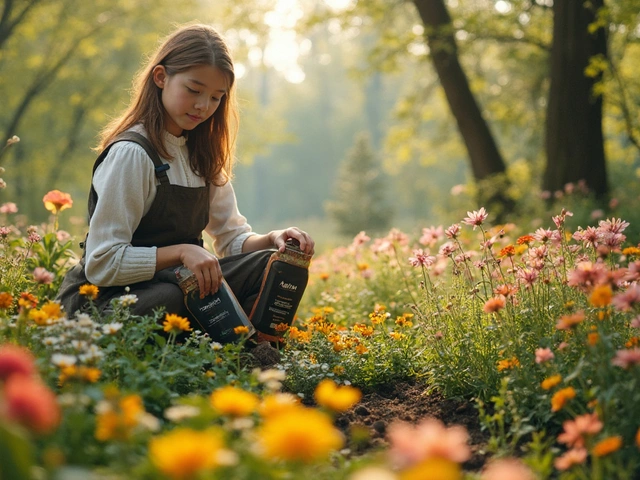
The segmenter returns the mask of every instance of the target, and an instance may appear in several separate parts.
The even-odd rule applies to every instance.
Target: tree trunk
[[[546,131],[546,146],[547,162],[543,180],[543,190],[554,192],[563,189],[567,183],[586,182],[587,187],[599,197],[606,197],[608,189],[602,127],[602,96],[593,94],[594,83],[601,81],[601,76],[589,77],[584,74],[592,56],[601,55],[606,59],[607,51],[606,31],[600,27],[593,33],[589,33],[589,25],[595,21],[597,11],[604,6],[604,0],[565,0],[554,2],[553,9],[554,15],[553,42],[551,54],[551,79],[547,112]]]
[[[469,86],[468,80],[458,60],[457,48],[454,36],[454,29],[448,12],[443,0],[412,0],[416,6],[426,30],[427,43],[430,49],[430,55],[444,91],[451,111],[455,118],[469,156],[475,180],[481,180],[496,174],[505,173],[505,165],[494,139]]]

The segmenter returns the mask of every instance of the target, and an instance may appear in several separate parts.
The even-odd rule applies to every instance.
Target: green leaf
[[[15,426],[0,423],[0,480],[27,480],[31,479],[30,470],[33,460],[33,453],[31,445],[24,431]]]

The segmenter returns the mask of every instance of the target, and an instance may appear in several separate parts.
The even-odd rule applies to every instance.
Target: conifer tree
[[[339,232],[345,235],[354,236],[361,231],[366,231],[370,233],[379,233],[389,228],[392,218],[392,209],[387,200],[387,183],[378,160],[372,149],[369,133],[363,132],[356,136],[353,146],[341,164],[334,188],[333,199],[325,204],[325,211],[337,224]]]

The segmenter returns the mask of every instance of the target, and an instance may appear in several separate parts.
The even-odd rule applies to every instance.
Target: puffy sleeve
[[[210,189],[210,199],[209,222],[205,230],[213,239],[213,247],[216,254],[220,257],[241,253],[244,241],[250,236],[255,234],[244,216],[240,214],[237,205],[237,200],[231,182],[228,182],[222,186],[218,186],[212,185]]]
[[[153,278],[156,267],[156,247],[135,247],[131,245],[133,235],[143,216],[147,213],[156,194],[156,181],[153,164],[142,147],[132,142],[119,142],[112,146],[107,156],[94,173],[93,184],[98,196],[97,204],[89,225],[89,233],[86,245],[86,276],[89,281],[98,286],[123,286]]]

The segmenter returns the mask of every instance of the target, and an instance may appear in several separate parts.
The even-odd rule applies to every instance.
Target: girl
[[[131,103],[127,110],[104,129],[99,146],[102,153],[95,162],[89,201],[89,226],[83,258],[65,277],[58,297],[69,315],[85,307],[85,300],[78,292],[80,286],[88,282],[99,287],[99,294],[94,303],[102,312],[110,305],[110,301],[128,291],[139,299],[130,309],[137,315],[150,314],[156,307],[164,306],[167,312],[190,318],[172,270],[182,264],[195,273],[202,296],[217,291],[224,276],[246,313],[250,312],[259,291],[265,269],[273,248],[283,251],[288,237],[298,240],[303,251],[313,254],[314,242],[308,234],[295,227],[260,235],[253,232],[245,217],[239,213],[234,191],[230,182],[237,117],[235,98],[235,78],[231,56],[221,36],[211,26],[191,25],[179,29],[168,37],[137,76]],[[215,255],[203,248],[202,230],[212,236]]]

